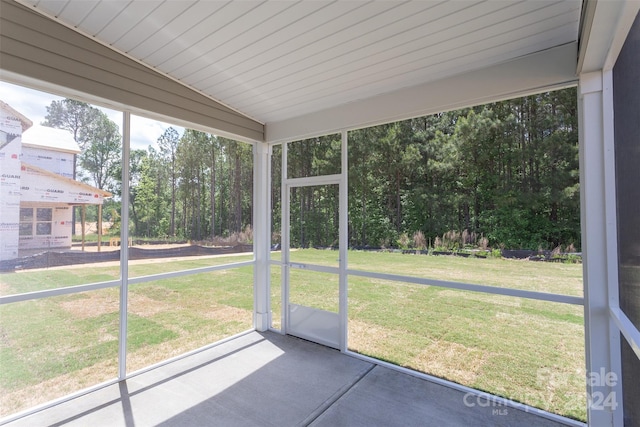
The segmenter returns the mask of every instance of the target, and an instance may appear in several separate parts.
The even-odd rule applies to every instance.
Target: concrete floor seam
[[[361,373],[353,382],[344,386],[331,396],[324,402],[305,419],[300,425],[306,427],[310,425],[324,413],[333,405],[344,395],[351,390],[371,372],[376,366],[375,364],[371,364],[368,368]]]

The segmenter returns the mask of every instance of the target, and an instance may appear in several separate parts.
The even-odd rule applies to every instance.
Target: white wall
[[[73,179],[74,161],[74,154],[52,150],[48,150],[43,148],[23,147],[21,160],[34,166],[36,166],[62,176]]]
[[[20,190],[20,179],[21,169],[20,156],[22,127],[20,122],[3,111],[0,111],[0,134],[2,138],[0,142],[2,146],[0,150],[0,261],[17,257],[18,249],[19,218]]]
[[[44,206],[40,204],[22,204],[21,207],[26,208],[52,208],[52,226],[51,235],[45,235],[39,236],[35,234],[31,236],[19,236],[19,246],[20,250],[27,249],[64,248],[71,248],[71,238],[72,210],[70,206]]]

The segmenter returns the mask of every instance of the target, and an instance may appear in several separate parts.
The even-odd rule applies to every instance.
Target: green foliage
[[[402,233],[398,239],[397,244],[400,249],[409,249],[410,240],[407,234],[406,233]]]
[[[349,132],[348,184],[349,242],[350,247],[431,247],[444,250],[463,250],[468,247],[546,249],[571,243],[580,248],[578,150],[575,88],[366,128]],[[182,135],[169,127],[158,140],[159,149],[133,150],[130,157],[130,234],[146,238],[176,237],[191,240],[212,240],[242,232],[252,221],[252,146],[188,129]],[[69,100],[55,102],[49,107],[46,124],[71,130],[84,150],[79,162],[98,186],[109,187],[119,195],[119,135],[101,111],[85,104]],[[334,247],[338,245],[339,195],[336,185],[291,188],[291,245],[299,247]],[[287,177],[294,178],[341,173],[341,136],[335,134],[287,144]],[[272,231],[281,230],[281,146],[275,146],[272,161]],[[452,230],[466,231],[473,239],[445,235]],[[107,208],[104,215],[115,220],[118,231],[117,218]]]
[[[42,125],[69,130],[82,150],[79,155],[80,177],[84,172],[90,178],[95,186],[101,189],[114,190],[114,178],[120,164],[122,143],[117,125],[109,119],[104,112],[88,104],[70,99],[65,99],[61,101],[54,101],[47,108],[47,114]]]
[[[477,238],[475,244],[484,247],[525,248],[550,248],[571,242],[580,242],[578,164],[578,150],[575,88],[547,93],[350,132],[349,137],[349,220],[350,244],[354,246],[376,246],[385,236],[399,236],[420,230],[428,241],[435,242],[432,247],[450,250],[463,249],[468,243],[441,237],[450,230],[464,230],[486,239],[481,245]],[[389,240],[402,247],[401,239],[397,238]]]
[[[252,220],[253,155],[251,145],[188,129],[181,135],[171,126],[157,140],[159,151],[151,146],[146,150],[132,150],[130,154],[129,197],[130,217],[129,232],[132,236],[144,238],[162,238],[175,237],[193,240],[201,240],[241,233]],[[105,220],[115,220],[112,233],[119,233],[118,216],[112,214],[113,208],[120,209],[121,184],[122,175],[121,154],[122,146],[118,128],[102,111],[88,104],[68,99],[61,101],[54,101],[48,108],[44,125],[71,130],[82,151],[78,158],[80,178],[87,177],[96,187],[107,189],[115,194],[114,200],[105,202],[115,204],[105,211]],[[336,140],[327,140],[325,146],[309,157],[310,165],[323,172],[333,161],[328,156],[325,160],[319,155],[324,152],[331,156],[335,154]],[[88,221],[96,221],[93,210],[88,210]],[[338,166],[341,159],[338,151]]]
[[[100,115],[100,110],[85,103],[70,99],[65,99],[61,101],[52,101],[51,105],[46,107],[47,113],[42,125],[45,126],[69,130],[73,135],[75,141],[79,144],[80,148],[84,150],[92,142],[87,138],[91,135],[88,131]]]
[[[121,137],[117,125],[108,118],[106,114],[100,111],[96,116],[95,121],[91,123],[89,127],[82,129],[81,133],[83,140],[87,141],[85,148],[79,156],[80,161],[80,165],[88,174],[92,180],[95,186],[101,189],[113,189],[113,183],[114,173],[121,162]]]

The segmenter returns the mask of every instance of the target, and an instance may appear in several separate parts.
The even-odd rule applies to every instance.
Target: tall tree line
[[[413,236],[418,230],[431,242],[449,231],[466,232],[486,237],[492,247],[519,248],[554,248],[559,245],[580,247],[577,101],[575,88],[542,94],[353,131],[349,133],[349,246],[397,246],[401,235]],[[291,193],[292,244],[326,246],[332,245],[337,235],[337,219],[337,200],[329,202],[326,189],[310,187],[297,189]],[[335,173],[340,170],[340,135],[335,135],[288,144],[288,177]],[[274,156],[272,204],[274,208],[274,229],[279,230],[280,191],[280,160]]]
[[[159,151],[150,146],[147,150],[136,150],[131,157],[131,178],[130,201],[132,234],[142,237],[177,237],[195,240],[206,240],[241,232],[252,223],[253,156],[251,145],[188,129],[180,136],[174,128],[168,128],[158,140]]]
[[[151,145],[146,149],[137,149],[130,152],[129,200],[130,234],[137,237],[163,238],[172,237],[195,240],[202,240],[228,236],[245,230],[252,222],[253,157],[251,145],[188,129],[181,134],[170,126],[157,140],[156,148]],[[70,130],[82,150],[78,162],[79,178],[99,188],[106,189],[114,193],[114,198],[105,202],[105,218],[117,224],[121,205],[121,157],[122,145],[118,127],[100,110],[88,104],[69,99],[54,102],[48,107],[44,125]]]
[[[553,248],[559,245],[580,247],[577,113],[575,88],[463,109],[349,132],[349,199],[349,246],[398,246],[403,235],[412,236],[419,231],[430,242],[450,231],[474,233],[487,238],[492,247],[521,248]],[[170,127],[157,141],[157,147],[132,151],[130,169],[130,226],[132,235],[150,237],[176,237],[199,240],[240,232],[252,223],[252,146],[201,132],[186,129],[181,135]],[[114,191],[117,205],[120,184],[119,151],[113,149],[113,124],[95,108],[66,99],[49,107],[46,124],[71,130],[84,150],[79,164],[94,185]],[[339,215],[337,186],[314,186],[291,189],[291,243],[297,246],[335,246],[337,242]],[[288,144],[288,176],[292,178],[340,173],[340,135],[331,135]],[[280,154],[283,147],[274,147],[272,166],[273,230],[280,229]]]

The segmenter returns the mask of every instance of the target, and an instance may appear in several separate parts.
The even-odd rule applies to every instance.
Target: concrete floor
[[[172,426],[362,426],[556,426],[560,425],[536,415],[512,408],[479,406],[477,398],[466,397],[462,392],[354,358],[323,346],[275,333],[258,333],[254,332],[212,348],[133,377],[126,381],[99,390],[7,424],[12,427],[25,426]]]

